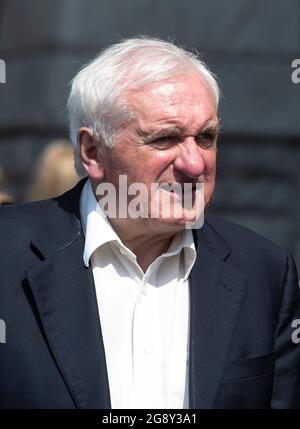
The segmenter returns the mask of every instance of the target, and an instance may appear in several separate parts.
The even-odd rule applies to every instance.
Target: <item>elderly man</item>
[[[145,38],[127,39],[107,49],[80,71],[73,81],[68,103],[71,133],[78,170],[86,176],[74,189],[55,199],[1,209],[1,293],[0,316],[6,323],[6,344],[1,344],[0,404],[2,408],[300,408],[300,347],[295,340],[295,324],[300,317],[300,301],[296,269],[292,258],[274,245],[246,229],[202,214],[214,193],[218,120],[217,111],[219,92],[215,77],[196,56],[167,42]]]

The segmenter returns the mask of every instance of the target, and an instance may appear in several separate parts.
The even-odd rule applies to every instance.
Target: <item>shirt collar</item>
[[[85,184],[82,191],[80,199],[80,212],[82,220],[84,232],[85,232],[85,242],[83,256],[84,264],[89,267],[89,261],[94,251],[103,245],[110,242],[118,242],[122,244],[120,239],[112,227],[100,205],[97,201],[92,190],[90,181],[88,180]]]
[[[132,253],[122,242],[108,220],[104,212],[95,197],[89,180],[88,179],[83,187],[80,199],[80,211],[85,237],[85,242],[83,254],[83,259],[85,266],[89,266],[90,259],[95,250],[104,245],[110,242],[114,242],[127,251],[127,253]],[[193,236],[191,229],[187,229],[175,235],[167,251],[161,256],[164,257],[172,256],[177,254],[184,250],[185,272],[184,278],[187,278],[196,260],[196,251]]]
[[[184,251],[184,280],[187,279],[191,271],[196,260],[197,254],[194,242],[193,234],[191,229],[186,229],[175,235],[171,243],[167,252],[161,255],[166,257],[174,255]]]

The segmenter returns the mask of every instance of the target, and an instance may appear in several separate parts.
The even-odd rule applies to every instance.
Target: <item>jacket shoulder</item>
[[[247,228],[238,224],[217,217],[213,215],[207,215],[205,219],[208,229],[218,233],[226,242],[233,251],[242,255],[245,254],[250,257],[249,255],[259,257],[263,255],[269,255],[273,258],[281,260],[287,260],[288,252],[270,240]]]
[[[18,230],[22,228],[28,228],[30,225],[37,226],[40,224],[48,210],[52,208],[55,204],[55,200],[49,199],[35,202],[31,202],[1,206],[0,207],[0,227],[2,231],[4,231],[11,226]]]
[[[79,198],[86,179],[82,179],[75,187],[61,195],[53,198],[39,201],[8,205],[4,206],[0,206],[0,229],[1,233],[12,229],[20,231],[35,231],[48,226],[55,226],[57,216],[62,216],[70,214],[79,216]]]

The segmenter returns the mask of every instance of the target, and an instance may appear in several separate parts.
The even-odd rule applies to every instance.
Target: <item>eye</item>
[[[150,145],[160,149],[166,149],[176,144],[180,141],[180,138],[177,136],[168,135],[164,136],[158,137],[151,141],[150,144]]]
[[[161,143],[178,141],[179,139],[179,137],[178,136],[170,135],[165,135],[167,136],[162,136],[155,139],[153,142]]]
[[[172,140],[173,137],[169,136],[161,136],[163,137],[159,137],[154,140],[153,143],[162,143],[167,142],[171,140]]]
[[[201,133],[197,136],[196,140],[199,146],[205,149],[208,149],[214,147],[217,135],[216,132],[208,131],[206,131]]]

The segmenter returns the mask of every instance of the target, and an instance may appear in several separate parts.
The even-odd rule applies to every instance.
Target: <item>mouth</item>
[[[160,189],[173,195],[175,194],[179,196],[181,196],[183,192],[183,188],[182,188],[181,184],[177,183],[162,183],[164,184],[160,185]]]
[[[160,185],[160,189],[173,193],[180,193],[193,191],[193,192],[197,190],[197,184],[195,183],[186,183],[182,184],[178,183],[164,183]]]
[[[183,204],[183,201],[190,201],[194,202],[198,194],[200,184],[193,183],[187,182],[189,183],[182,183],[184,184],[176,183],[165,183],[160,186],[160,188],[162,191],[167,193],[172,199],[172,201],[174,197],[179,202],[180,200]]]

